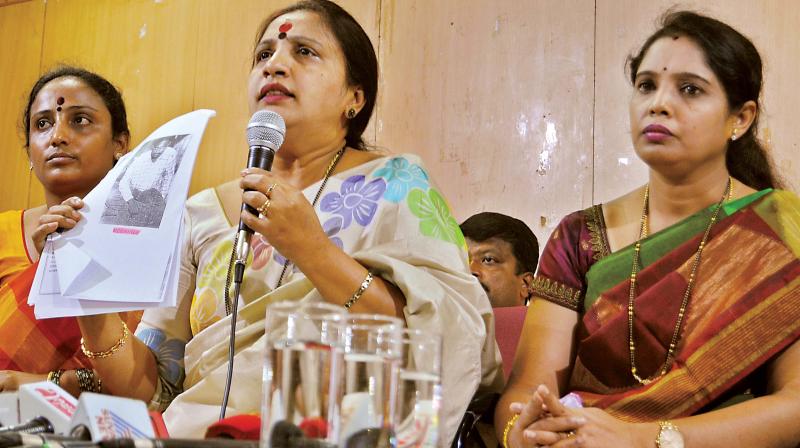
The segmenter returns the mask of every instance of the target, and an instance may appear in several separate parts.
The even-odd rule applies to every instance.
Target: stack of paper
[[[28,300],[38,318],[90,315],[176,305],[177,290],[183,237],[183,212],[198,148],[208,120],[216,114],[211,110],[198,110],[176,118],[160,127],[131,152],[124,156],[97,186],[83,199],[82,218],[73,229],[48,236]]]

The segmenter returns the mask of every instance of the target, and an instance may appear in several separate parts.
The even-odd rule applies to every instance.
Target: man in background
[[[493,307],[504,307],[525,305],[531,297],[531,287],[538,261],[539,251],[537,238],[526,224],[520,220],[500,213],[482,212],[468,218],[460,226],[468,244],[471,272],[480,282],[487,294]]]

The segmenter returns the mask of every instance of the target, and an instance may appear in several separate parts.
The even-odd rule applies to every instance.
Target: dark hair
[[[307,10],[318,14],[336,39],[344,55],[347,81],[350,86],[359,86],[364,90],[365,102],[364,107],[354,118],[349,120],[347,132],[345,139],[348,146],[358,149],[367,149],[362,136],[370,120],[376,102],[378,83],[378,62],[372,43],[364,30],[350,14],[338,5],[328,0],[304,0],[274,12],[259,25],[255,39],[256,47],[269,24],[279,17],[292,12]]]
[[[102,99],[111,116],[112,128],[112,136],[116,137],[122,134],[130,134],[128,126],[126,110],[120,91],[102,76],[79,67],[64,65],[50,70],[42,75],[33,86],[30,92],[27,103],[22,116],[22,126],[25,138],[25,148],[29,148],[30,140],[30,115],[32,105],[41,89],[49,82],[64,77],[73,77],[78,79],[96,92]]]
[[[762,60],[756,48],[749,39],[728,25],[712,18],[688,11],[667,11],[660,20],[660,28],[648,38],[637,54],[629,56],[627,61],[631,82],[634,83],[640,65],[647,52],[654,42],[665,37],[676,38],[682,36],[691,40],[702,49],[706,63],[720,81],[726,94],[729,109],[734,110],[741,107],[746,101],[754,101],[757,109],[755,119],[746,133],[735,140],[729,142],[726,154],[726,165],[730,175],[756,190],[781,187],[782,183],[774,170],[770,159],[757,137],[758,125],[758,117],[761,111],[759,100],[762,87]]]
[[[482,242],[492,238],[497,238],[507,242],[512,246],[512,251],[517,261],[517,275],[527,272],[535,273],[539,256],[539,250],[538,241],[535,235],[523,221],[503,214],[491,212],[483,212],[474,215],[465,220],[460,226],[465,237],[477,242]]]

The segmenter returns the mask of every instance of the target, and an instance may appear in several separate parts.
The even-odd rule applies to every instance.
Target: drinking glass
[[[316,446],[335,445],[339,440],[344,323],[345,311],[340,307],[323,303],[299,303],[290,301],[272,303],[266,310],[266,356],[263,374],[261,447],[278,447],[302,444],[304,439],[320,439]]]
[[[411,447],[437,447],[438,440],[441,402],[441,356],[442,344],[440,334],[418,329],[405,329],[402,335],[402,362],[400,367],[396,424],[395,430],[398,448]]]
[[[344,341],[344,394],[341,407],[341,432],[340,445],[344,448],[351,448],[371,446],[394,446],[394,429],[399,367],[402,359],[402,321],[396,318],[382,315],[354,314],[347,316]]]

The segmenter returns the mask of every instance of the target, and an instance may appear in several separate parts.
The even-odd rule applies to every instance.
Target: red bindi
[[[283,23],[279,28],[279,32],[281,33],[285,33],[289,31],[293,26],[293,24],[292,23],[287,21],[288,22]]]
[[[59,97],[57,100],[57,104],[59,105],[63,105],[65,100],[64,99],[63,97]]]

